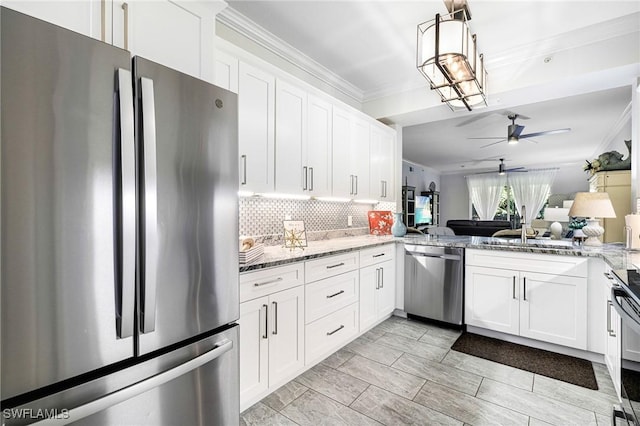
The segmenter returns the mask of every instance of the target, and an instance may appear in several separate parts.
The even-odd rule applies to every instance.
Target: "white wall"
[[[467,185],[466,180],[463,174],[453,174],[449,175],[442,175],[440,178],[441,185],[440,194],[440,203],[441,225],[446,227],[446,222],[451,219],[468,219],[470,216],[470,205]]]
[[[405,160],[402,160],[402,185],[414,186],[416,189],[416,193],[429,190],[429,184],[433,181],[436,185],[436,191],[440,191],[440,173],[434,169]]]

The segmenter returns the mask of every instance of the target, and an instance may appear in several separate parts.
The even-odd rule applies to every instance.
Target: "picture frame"
[[[300,220],[283,220],[284,236],[284,247],[292,249],[299,248],[303,250],[307,245],[307,239],[306,234],[305,225],[304,221]]]

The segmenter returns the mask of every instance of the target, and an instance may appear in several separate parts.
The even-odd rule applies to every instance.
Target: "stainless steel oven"
[[[621,320],[621,331],[620,336],[621,340],[619,355],[620,374],[621,382],[620,391],[621,402],[619,406],[614,406],[612,413],[612,425],[627,425],[640,426],[640,274],[636,269],[630,270],[616,270],[612,272],[621,286],[611,288],[611,302]]]

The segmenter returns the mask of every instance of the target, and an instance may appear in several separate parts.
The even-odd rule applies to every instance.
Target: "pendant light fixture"
[[[487,76],[483,61],[483,55],[478,53],[475,34],[471,34],[468,24],[470,13],[466,1],[456,4],[454,0],[449,0],[448,5],[450,13],[445,15],[436,14],[435,19],[421,23],[417,28],[417,67],[428,81],[432,90],[436,90],[440,96],[442,101],[447,103],[453,111],[464,109],[471,111],[473,107],[486,106],[487,102],[486,90]]]

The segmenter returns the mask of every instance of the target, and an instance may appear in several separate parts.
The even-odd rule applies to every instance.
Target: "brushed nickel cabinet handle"
[[[524,277],[523,280],[523,300],[525,301],[527,300],[526,295],[526,277]]]
[[[244,185],[248,184],[247,183],[247,156],[245,155],[241,155],[242,165],[242,176],[243,176],[241,184]]]
[[[123,46],[124,50],[128,50],[128,37],[129,15],[129,9],[128,2],[127,4],[126,2],[122,4],[122,8],[124,12],[124,26],[123,31],[124,39]]]
[[[277,278],[262,282],[258,282],[254,283],[254,287],[258,287],[266,285],[271,284],[282,281],[284,279],[281,277],[277,277]]]
[[[338,328],[330,332],[327,332],[326,335],[329,336],[333,335],[334,334],[339,331],[345,327],[344,325],[340,325]]]
[[[512,296],[513,299],[516,300],[516,276],[513,276]]]
[[[340,290],[339,292],[329,295],[326,296],[327,299],[332,298],[344,293],[345,292],[344,290]]]
[[[344,266],[345,264],[344,262],[340,262],[340,263],[332,265],[327,265],[326,267],[327,269],[331,269],[337,267]]]
[[[314,177],[313,168],[311,167],[309,167],[309,176],[310,174],[309,181],[309,190],[312,191],[313,191],[314,187]]]
[[[261,337],[264,339],[268,339],[268,305],[266,304],[261,305],[265,308],[265,332],[263,336]]]
[[[273,335],[277,335],[278,333],[278,308],[277,301],[276,303],[275,301],[271,303],[274,305],[274,329],[272,333]]]
[[[379,253],[381,254],[377,254],[372,256],[373,258],[377,258],[380,257],[385,256],[385,253]]]

